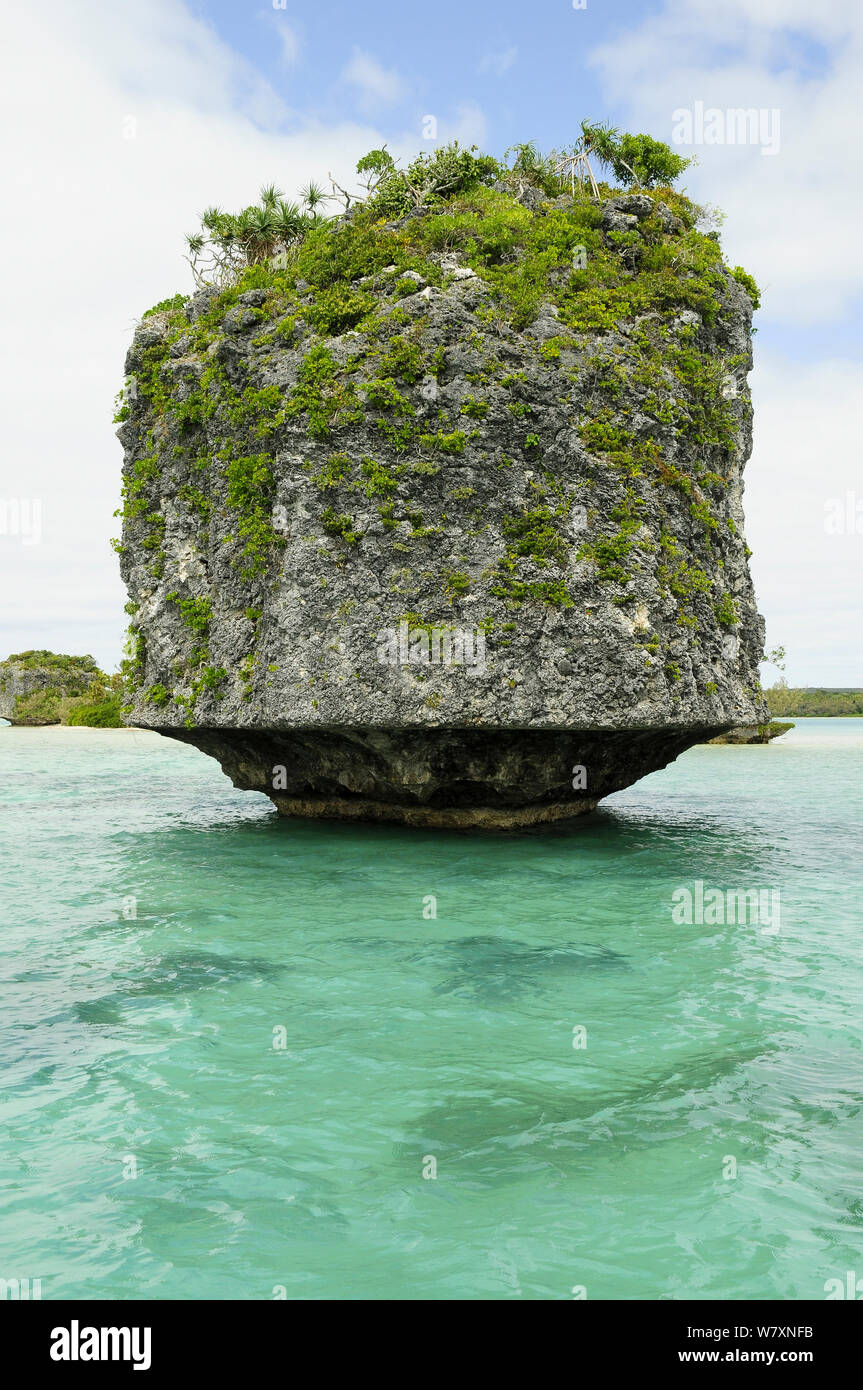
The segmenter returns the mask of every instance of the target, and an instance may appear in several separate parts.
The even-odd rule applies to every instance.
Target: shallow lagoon
[[[42,1278],[42,1298],[273,1298],[528,1298],[567,1299],[582,1285],[590,1298],[823,1298],[825,1281],[863,1267],[863,1044],[861,1040],[863,720],[806,720],[771,746],[700,746],[566,830],[479,836],[279,821],[266,798],[235,791],[214,763],[190,747],[138,731],[2,728],[2,1099],[0,1277]],[[697,882],[724,891],[758,889],[781,893],[781,931],[748,922],[675,924],[672,894]]]

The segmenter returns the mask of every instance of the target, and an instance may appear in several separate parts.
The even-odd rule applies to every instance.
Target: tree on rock
[[[672,184],[693,161],[676,154],[669,146],[646,134],[622,133],[607,124],[582,121],[580,146],[585,155],[595,155],[598,160],[609,167],[620,182],[646,188]]]

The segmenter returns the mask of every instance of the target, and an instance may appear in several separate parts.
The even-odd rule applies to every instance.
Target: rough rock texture
[[[0,717],[14,724],[24,724],[36,722],[42,724],[59,722],[59,715],[35,720],[19,717],[16,708],[20,699],[31,695],[35,692],[46,691],[53,688],[53,674],[43,669],[24,669],[14,662],[7,661],[0,664]]]
[[[566,253],[543,263],[546,290],[529,314],[514,313],[502,297],[497,269],[529,255],[518,243],[486,251],[417,217],[371,232],[349,222],[330,235],[335,251],[308,253],[291,272],[254,269],[221,297],[208,290],[143,318],[127,358],[128,390],[118,433],[126,452],[122,570],[132,602],[131,668],[137,688],[131,722],[186,740],[218,758],[237,786],[265,791],[284,814],[377,817],[431,825],[528,825],[579,813],[722,730],[767,719],[756,676],[763,645],[743,539],[742,470],[751,448],[749,295],[700,236],[654,196],[626,195],[600,206],[542,198],[532,188],[520,199],[492,193],[519,235],[571,234]],[[449,640],[468,644],[466,662],[445,661]]]

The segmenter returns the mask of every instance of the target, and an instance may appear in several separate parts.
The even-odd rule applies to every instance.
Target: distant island
[[[124,701],[123,680],[120,674],[109,676],[100,670],[92,656],[59,654],[42,649],[12,654],[0,664],[0,718],[8,720],[14,725],[39,726],[62,724],[97,727],[123,727],[122,706]]]
[[[863,716],[863,690],[853,688],[789,687],[784,679],[764,692],[770,714],[803,718],[820,717],[850,717]],[[737,744],[767,743],[794,728],[793,722],[783,722],[774,718],[769,723],[739,726],[708,740],[710,743]]]
[[[764,692],[771,716],[826,717],[848,717],[863,716],[863,690],[854,688],[789,687],[783,679]]]

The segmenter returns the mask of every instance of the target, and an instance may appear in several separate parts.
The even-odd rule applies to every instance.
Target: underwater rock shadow
[[[436,994],[457,996],[477,1001],[511,999],[542,992],[555,982],[595,972],[628,971],[632,968],[625,957],[610,948],[586,944],[561,946],[533,946],[488,935],[479,935],[447,943],[443,946],[430,946],[409,957],[409,962],[438,963],[447,971],[447,978],[433,988]]]
[[[418,1164],[429,1154],[473,1179],[514,1180],[543,1167],[566,1173],[592,1159],[606,1160],[634,1149],[650,1149],[690,1130],[691,1107],[679,1104],[690,1093],[710,1090],[749,1063],[765,1056],[765,1046],[753,1046],[719,1059],[713,1052],[697,1054],[662,1077],[648,1078],[623,1091],[580,1089],[562,1096],[559,1088],[502,1087],[488,1096],[447,1098],[423,1112],[410,1128],[423,1137],[394,1142],[393,1158],[402,1163]]]
[[[134,1000],[180,997],[206,989],[248,981],[258,981],[279,978],[287,968],[261,957],[242,957],[202,951],[184,951],[159,957],[138,977],[124,977],[123,986],[95,999],[75,1002],[74,1012],[79,1022],[103,1024],[122,1023],[121,1006]]]
[[[445,976],[432,988],[435,994],[468,998],[477,1002],[514,999],[543,992],[556,982],[596,972],[614,971],[627,972],[633,970],[628,958],[610,948],[586,943],[570,945],[534,945],[488,934],[479,934],[422,945],[418,949],[416,943],[379,938],[344,938],[341,943],[359,952],[381,952],[412,967],[418,965],[437,970]]]

